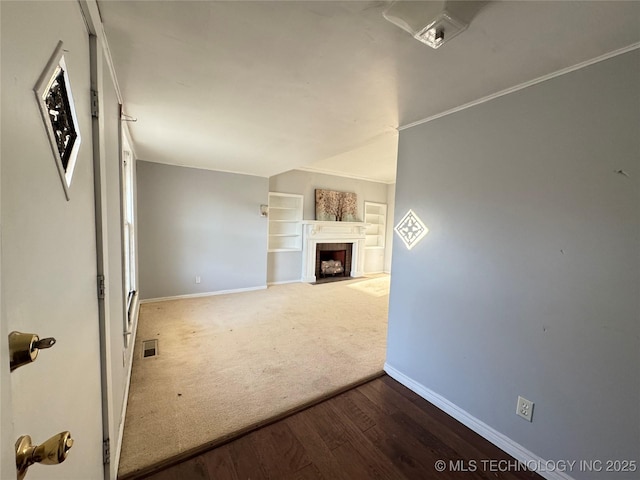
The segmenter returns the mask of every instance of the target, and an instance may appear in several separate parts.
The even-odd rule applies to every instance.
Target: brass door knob
[[[61,463],[66,459],[68,452],[73,445],[73,440],[70,435],[70,431],[64,431],[50,438],[43,443],[37,446],[33,445],[30,435],[21,436],[16,443],[16,457],[17,479],[22,480],[25,476],[28,468],[35,463],[40,463],[46,465],[53,465]]]

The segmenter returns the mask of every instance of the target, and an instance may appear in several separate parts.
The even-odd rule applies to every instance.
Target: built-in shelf
[[[387,206],[386,204],[370,202],[365,202],[364,205],[365,216],[364,221],[367,225],[366,230],[366,248],[384,248],[385,244],[386,230],[386,224]]]
[[[269,205],[268,238],[268,252],[274,252],[297,251],[302,251],[302,233],[303,195],[270,192],[268,198]]]

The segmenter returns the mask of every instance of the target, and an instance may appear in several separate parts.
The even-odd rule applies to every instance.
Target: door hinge
[[[95,90],[91,90],[91,113],[92,117],[97,118],[99,117],[99,99],[98,92]]]
[[[106,291],[105,282],[105,276],[103,275],[98,275],[97,280],[98,294],[98,298],[100,299],[104,299],[105,297],[105,289]]]
[[[110,440],[108,437],[107,439],[103,441],[103,464],[106,464],[105,465],[110,463]]]

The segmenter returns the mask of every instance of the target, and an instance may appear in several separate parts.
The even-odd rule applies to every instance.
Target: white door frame
[[[109,267],[109,241],[107,199],[107,175],[105,137],[105,118],[99,107],[104,104],[104,83],[105,75],[111,76],[118,103],[122,106],[123,100],[115,75],[111,57],[96,0],[78,0],[84,16],[90,36],[91,74],[91,89],[96,92],[99,112],[98,116],[93,118],[92,126],[93,136],[94,185],[96,230],[97,274],[103,276],[107,290],[105,297],[98,300],[99,311],[103,416],[103,443],[108,453],[104,469],[104,479],[116,480],[117,476],[118,460],[124,425],[123,420],[126,404],[122,408],[122,417],[116,423],[114,407],[117,403],[114,394],[112,367],[111,329],[120,327],[122,323],[112,321],[113,316],[121,316],[126,323],[126,311],[112,313],[108,296],[118,294],[108,290],[110,274]],[[128,379],[125,391],[125,403],[128,389]],[[122,203],[122,192],[118,199]],[[105,72],[105,62],[109,70]],[[123,325],[123,335],[127,332]],[[122,204],[120,207],[122,217]],[[119,139],[121,135],[119,127]]]
[[[111,439],[117,438],[117,433],[111,431],[113,412],[113,394],[111,364],[110,327],[109,321],[110,315],[110,308],[104,291],[109,274],[107,218],[107,196],[104,136],[104,118],[101,114],[92,118],[93,147],[94,181],[96,235],[96,255],[97,273],[103,280],[103,295],[99,296],[98,305],[100,332],[100,354],[101,362],[103,442],[105,452],[104,475],[105,479],[114,478],[111,474],[111,460],[110,449]],[[102,99],[102,67],[103,63],[102,54],[96,34],[90,34],[91,81],[91,90],[97,93],[99,106]]]

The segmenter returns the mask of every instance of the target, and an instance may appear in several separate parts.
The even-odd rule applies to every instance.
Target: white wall
[[[304,206],[303,219],[308,220],[315,220],[315,189],[326,189],[357,193],[358,217],[361,221],[364,216],[364,201],[383,203],[388,203],[387,184],[299,170],[292,170],[269,178],[269,191],[275,192],[300,194],[304,196]],[[300,281],[302,274],[302,252],[270,252],[268,256],[268,282],[273,283],[295,281]],[[386,243],[385,254],[390,248],[390,243]],[[389,219],[386,226],[389,228]]]
[[[266,286],[267,219],[260,216],[259,206],[268,202],[268,179],[261,177],[242,175],[138,161],[137,166],[140,281],[141,298],[145,299],[262,287]],[[195,284],[195,276],[200,276],[201,284]]]
[[[441,396],[543,459],[640,461],[640,309],[638,300],[640,288],[640,53],[636,50],[407,130],[400,133],[396,203],[396,219],[412,208],[431,230],[421,243],[408,252],[399,240],[394,244],[387,363],[409,379]],[[514,414],[518,394],[536,402],[532,424]],[[574,478],[637,479],[637,474],[571,472]]]

